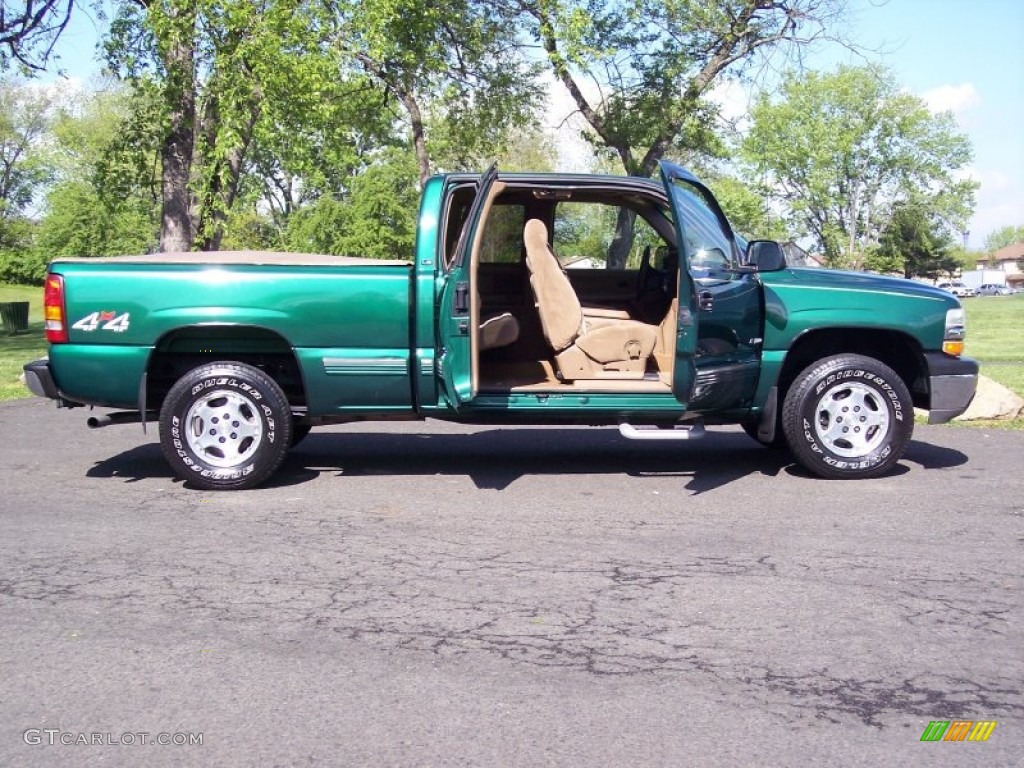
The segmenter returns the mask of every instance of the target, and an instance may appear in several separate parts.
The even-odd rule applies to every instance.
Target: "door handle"
[[[461,281],[456,284],[454,299],[453,310],[456,315],[465,315],[469,313],[469,287],[467,282]]]
[[[698,296],[699,304],[699,309],[702,311],[710,311],[713,309],[714,301],[714,295],[709,291],[701,291]]]

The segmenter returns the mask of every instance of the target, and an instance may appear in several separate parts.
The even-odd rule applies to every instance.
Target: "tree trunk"
[[[256,124],[261,114],[261,94],[258,89],[254,92],[249,117],[239,136],[239,143],[227,151],[226,157],[213,159],[214,167],[209,189],[205,190],[201,210],[193,217],[196,222],[196,229],[200,236],[200,251],[216,251],[220,249],[224,237],[227,218],[237,197],[244,160],[251,143]],[[211,103],[205,118],[203,131],[207,146],[215,155],[219,128],[220,115],[217,103]]]
[[[194,236],[191,213],[190,181],[195,139],[196,95],[196,76],[194,67],[195,25],[195,10],[186,13],[182,27],[191,32],[180,37],[168,47],[163,56],[167,76],[165,101],[172,106],[169,118],[169,127],[161,148],[162,177],[162,217],[159,250],[167,252],[191,250]]]
[[[236,198],[246,147],[235,147],[229,152],[227,160],[228,176],[226,188],[221,189],[222,184],[218,183],[214,194],[214,202],[211,214],[212,225],[210,234],[202,240],[202,251],[216,251],[220,250],[224,235],[227,216],[233,205]]]
[[[607,269],[625,269],[629,254],[632,249],[635,231],[635,212],[625,207],[619,207],[617,216],[615,232],[607,254]]]
[[[413,142],[417,160],[420,184],[422,188],[431,175],[430,160],[425,140],[425,125],[421,110],[411,84],[403,80],[401,73],[393,73],[382,63],[362,52],[355,52],[355,57],[371,75],[377,78],[399,101],[409,116]]]
[[[853,186],[853,190],[850,202],[849,227],[848,257],[851,268],[859,270],[861,265],[857,253],[858,219],[860,215],[859,204],[860,186],[859,182],[855,180]]]
[[[396,91],[399,98],[409,115],[410,119],[413,141],[418,164],[420,187],[424,187],[431,174],[429,154],[426,147],[424,122],[420,108],[417,100],[410,90],[404,88],[396,87]]]

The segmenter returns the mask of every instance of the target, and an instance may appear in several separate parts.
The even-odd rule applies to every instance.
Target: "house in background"
[[[995,251],[990,257],[977,263],[977,270],[1001,270],[1005,275],[1007,285],[1015,289],[1024,289],[1024,270],[1020,269],[1024,261],[1024,242],[1018,242]]]
[[[606,266],[606,262],[603,258],[599,258],[584,256],[579,256],[563,261],[559,261],[563,269],[585,269],[589,270],[604,269]]]

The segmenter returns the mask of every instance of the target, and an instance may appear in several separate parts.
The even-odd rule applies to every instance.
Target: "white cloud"
[[[752,99],[750,92],[740,81],[731,79],[722,79],[714,86],[708,95],[711,101],[719,105],[721,117],[726,120],[735,124],[742,129],[748,126]]]
[[[998,169],[973,164],[953,173],[953,177],[957,180],[972,179],[980,184],[976,194],[976,208],[968,227],[970,234],[970,247],[982,249],[985,238],[994,231],[1002,227],[1024,223],[1024,180]]]
[[[922,97],[933,112],[951,111],[958,116],[980,105],[982,100],[980,95],[973,83],[966,82],[958,85],[944,85],[933,88],[923,93]]]
[[[1006,188],[997,190],[989,187],[984,183],[978,193],[976,212],[970,223],[970,246],[980,248],[989,234],[1005,226],[1017,226],[1024,223],[1024,186],[1012,183]]]

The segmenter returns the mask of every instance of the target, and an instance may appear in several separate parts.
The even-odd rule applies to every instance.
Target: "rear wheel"
[[[827,358],[812,365],[799,374],[785,397],[781,422],[790,448],[801,465],[820,477],[854,479],[880,476],[890,471],[902,457],[913,430],[913,408],[910,393],[901,378],[890,368],[874,358],[851,354]]]
[[[195,368],[176,382],[167,395],[160,412],[160,442],[165,456],[178,476],[200,488],[212,490],[244,489],[256,486],[271,476],[279,467],[292,441],[292,418],[287,398],[277,383],[258,369],[247,365],[228,362],[218,362]]]

